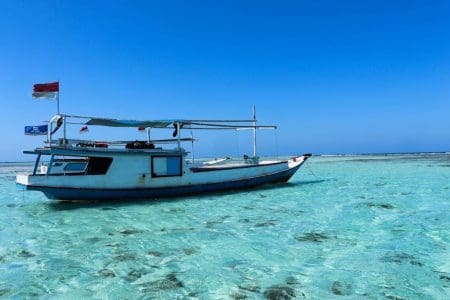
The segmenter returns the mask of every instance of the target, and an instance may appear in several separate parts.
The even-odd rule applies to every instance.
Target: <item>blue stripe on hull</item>
[[[284,182],[288,181],[301,165],[294,168],[280,172],[258,177],[227,182],[213,183],[175,187],[157,188],[121,189],[94,189],[60,188],[37,186],[28,186],[27,189],[41,191],[50,199],[65,200],[109,200],[147,198],[156,198],[171,197],[209,192],[239,189],[252,187],[265,184]]]

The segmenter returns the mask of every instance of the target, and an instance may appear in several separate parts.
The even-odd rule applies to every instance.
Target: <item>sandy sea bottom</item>
[[[450,155],[409,155],[400,156],[314,157],[286,184],[245,191],[171,199],[167,201],[142,201],[87,204],[52,202],[39,192],[24,192],[15,183],[15,174],[30,170],[33,166],[25,164],[0,164],[0,298],[42,298],[69,299],[90,298],[135,299],[144,298],[253,299],[325,298],[414,299],[450,299]]]

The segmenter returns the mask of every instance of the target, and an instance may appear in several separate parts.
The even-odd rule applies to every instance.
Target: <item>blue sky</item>
[[[3,145],[0,149],[0,161],[25,160],[21,151],[41,144],[42,138],[23,136],[23,126],[40,124],[55,112],[55,103],[49,100],[33,100],[31,96],[32,84],[56,80],[61,81],[61,109],[66,113],[135,119],[200,118],[248,118],[253,104],[257,105],[258,119],[265,123],[276,123],[280,127],[277,133],[266,131],[260,133],[260,154],[337,153],[428,151],[449,151],[450,144],[450,1],[437,1],[159,1],[0,1],[0,87],[1,91],[0,130]],[[251,154],[249,132],[223,132],[216,134],[199,133],[198,155]],[[75,127],[72,132],[75,138],[100,138],[105,129],[91,127],[90,132],[81,137]],[[109,132],[113,138],[144,138],[136,130]]]

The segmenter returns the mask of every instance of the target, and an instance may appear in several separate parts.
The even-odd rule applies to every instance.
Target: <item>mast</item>
[[[256,157],[256,108],[254,104],[253,109],[253,157]]]

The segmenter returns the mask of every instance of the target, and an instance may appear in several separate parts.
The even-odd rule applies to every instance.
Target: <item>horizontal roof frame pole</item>
[[[254,126],[248,125],[234,125],[216,124],[201,123],[195,122],[191,122],[191,123],[187,125],[195,125],[211,127],[231,128],[276,128],[276,126],[272,125],[258,125]],[[193,129],[195,129],[195,127],[190,128]]]
[[[253,122],[253,120],[186,120],[184,121],[195,122],[202,122],[219,123],[223,123],[234,122],[238,123],[247,122]]]
[[[252,128],[261,129],[277,129],[277,126],[262,126],[258,125],[254,127],[252,126],[246,126],[238,127],[234,126],[228,127],[184,127],[180,130],[230,130],[249,129],[254,129]]]
[[[90,144],[101,143],[106,143],[112,145],[122,145],[130,143],[139,142],[143,142],[138,140],[118,141],[114,141],[100,140],[96,141],[92,140],[69,139],[67,139],[67,140],[68,142],[73,143],[86,143]],[[175,143],[179,140],[178,139],[157,139],[153,140],[150,140],[150,143],[158,144],[165,143]],[[189,138],[181,138],[180,141],[184,142],[193,141],[198,141],[197,139]],[[52,140],[51,143],[57,143],[60,141],[58,140]],[[46,144],[48,144],[48,141],[45,141]]]
[[[96,117],[88,116],[70,115],[60,114],[61,116],[69,118],[91,119],[118,121],[125,121],[146,122],[178,122],[183,123],[196,122],[200,122],[221,123],[227,123],[234,122],[238,123],[243,122],[252,122],[255,120],[230,120],[232,119],[224,120],[213,120],[215,119],[209,120],[196,120],[182,119],[150,120],[125,120],[112,118],[108,118]]]

